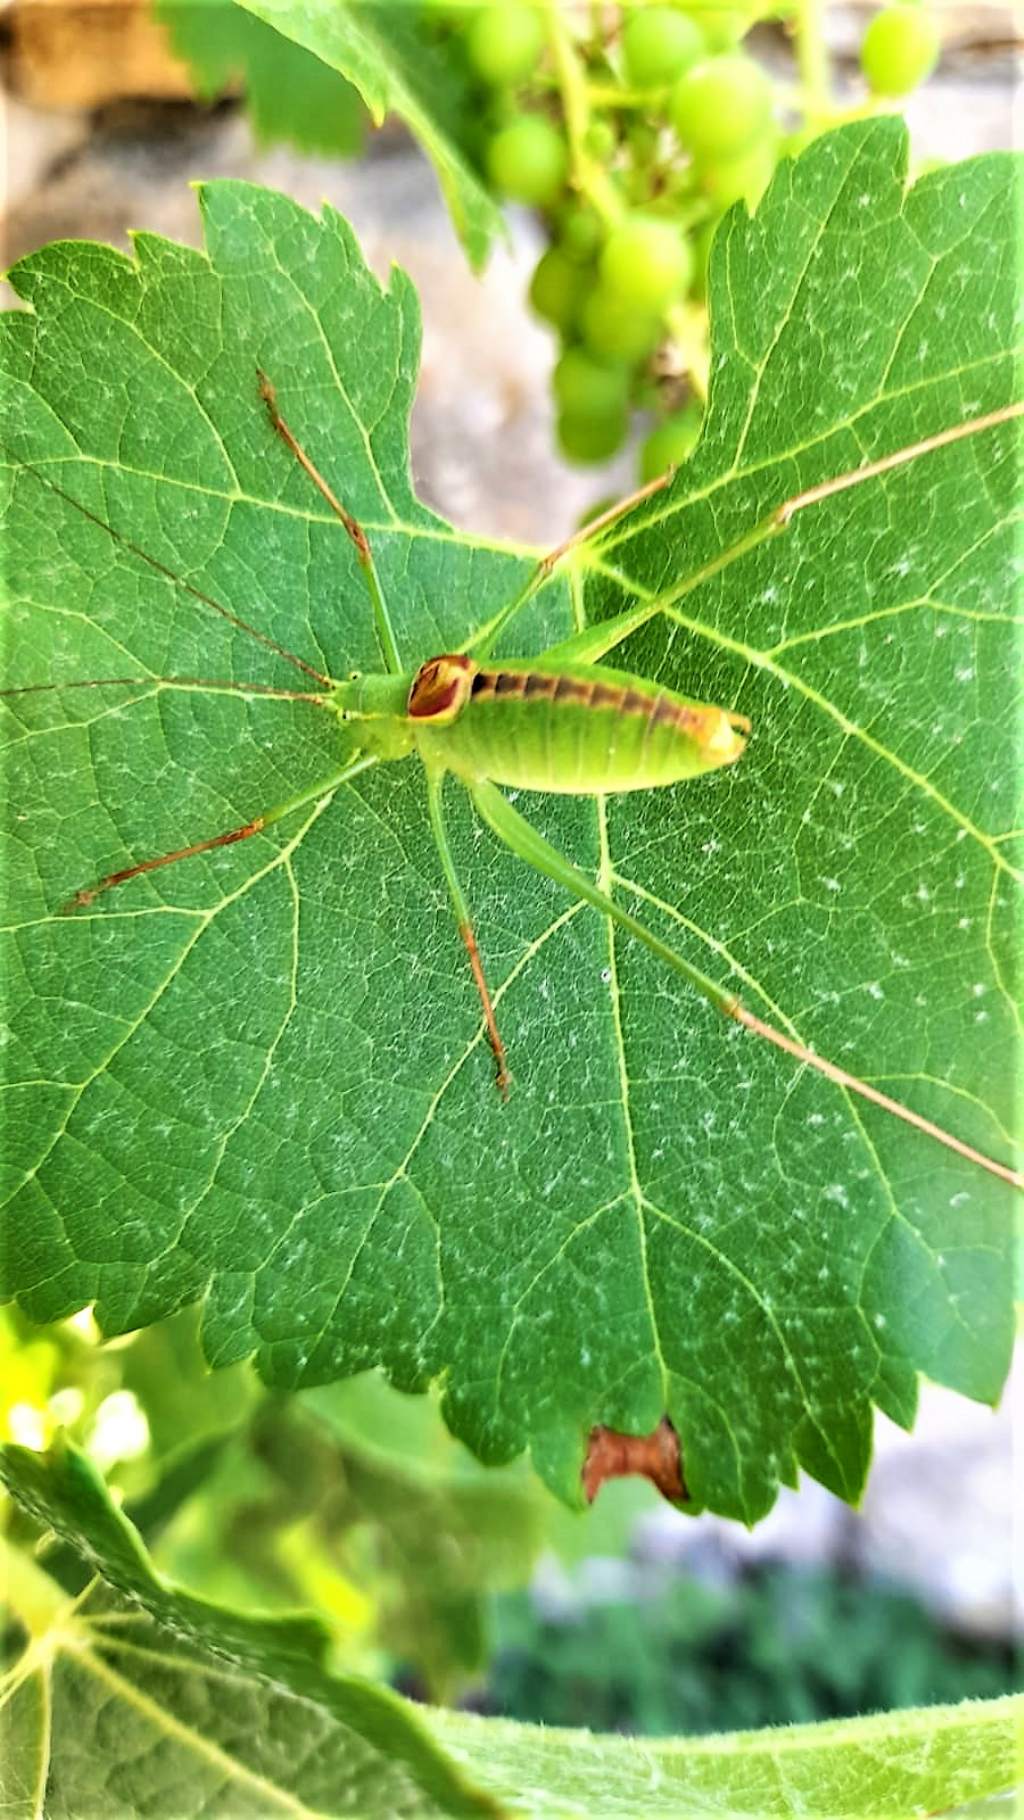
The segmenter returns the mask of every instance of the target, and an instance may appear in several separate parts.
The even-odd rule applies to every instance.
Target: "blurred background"
[[[583,1517],[558,1509],[524,1462],[487,1472],[446,1434],[432,1398],[404,1398],[373,1376],[284,1399],[268,1394],[248,1368],[206,1373],[191,1313],[103,1345],[88,1313],[49,1329],[33,1329],[13,1310],[0,1311],[0,1432],[39,1447],[64,1425],[110,1475],[165,1571],[200,1593],[248,1606],[314,1605],[331,1625],[339,1664],[388,1678],[409,1694],[512,1717],[652,1734],[754,1726],[1001,1692],[1018,1684],[1013,1524],[1014,1413],[1020,1402],[1020,1372],[995,1413],[926,1385],[912,1437],[877,1417],[875,1463],[863,1507],[855,1513],[807,1479],[752,1533],[713,1517],[683,1518],[640,1481],[610,1483]],[[203,72],[177,54],[144,0],[12,0],[1,12],[5,159],[4,264],[57,237],[94,237],[127,248],[130,227],[198,240],[192,180],[233,175],[280,188],[314,209],[325,197],[350,219],[379,274],[401,264],[419,289],[424,323],[423,373],[412,426],[413,470],[420,495],[459,526],[540,546],[562,539],[596,503],[630,490],[668,389],[673,416],[692,409],[688,374],[672,367],[632,393],[621,445],[607,461],[569,462],[560,448],[551,380],[561,334],[528,301],[537,268],[554,235],[550,215],[513,202],[505,209],[509,232],[479,276],[470,271],[423,153],[396,120],[372,133],[357,103],[325,136],[346,139],[345,156],[291,143],[287,105],[276,118],[255,61],[234,67],[230,47]],[[1013,143],[1015,23],[1005,7],[933,6],[943,48],[933,74],[896,102],[911,127],[914,169]],[[818,9],[834,94],[849,109],[869,107],[859,58],[872,7],[837,5]],[[748,13],[737,38],[782,89],[794,75],[787,21]]]

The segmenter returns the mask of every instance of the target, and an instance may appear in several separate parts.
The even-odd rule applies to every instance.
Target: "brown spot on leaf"
[[[612,1478],[634,1475],[647,1477],[668,1501],[682,1501],[689,1496],[684,1479],[678,1435],[666,1415],[651,1433],[641,1436],[628,1435],[602,1425],[591,1429],[587,1452],[581,1474],[582,1484],[588,1503],[593,1502],[602,1484]]]

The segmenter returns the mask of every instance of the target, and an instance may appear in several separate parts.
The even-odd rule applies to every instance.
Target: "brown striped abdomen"
[[[745,745],[723,709],[691,702],[640,678],[594,666],[534,667],[526,663],[474,668],[460,713],[449,725],[433,728],[425,720],[417,727],[416,742],[425,756],[468,778],[484,778],[514,787],[561,793],[617,792],[673,783],[734,761]]]

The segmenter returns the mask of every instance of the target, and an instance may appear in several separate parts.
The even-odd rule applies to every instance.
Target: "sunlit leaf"
[[[235,82],[243,82],[247,110],[257,140],[265,144],[284,139],[307,152],[329,155],[354,155],[362,146],[366,116],[356,92],[337,71],[230,0],[155,0],[156,17],[167,27],[174,51],[188,63],[199,94],[213,99]]]
[[[502,1105],[429,828],[418,766],[383,765],[255,838],[137,879],[71,917],[59,912],[76,890],[115,869],[238,825],[335,768],[342,744],[329,716],[307,704],[162,684],[165,675],[304,686],[308,679],[141,559],[140,549],[321,670],[380,667],[352,544],[270,428],[256,391],[257,365],[277,383],[283,412],[369,533],[408,667],[463,640],[524,583],[530,559],[451,530],[417,503],[408,480],[406,431],[419,347],[415,298],[401,273],[381,292],[343,222],[242,184],[204,189],[205,254],[142,235],[135,263],[96,245],[64,244],[31,256],[12,275],[31,311],[6,318],[2,357],[11,682],[138,676],[138,686],[8,697],[6,1225],[3,1288],[41,1321],[94,1301],[107,1332],[135,1327],[199,1299],[211,1362],[254,1356],[268,1382],[292,1388],[380,1366],[405,1389],[442,1378],[448,1422],[490,1462],[530,1445],[541,1473],[571,1501],[591,1425],[645,1432],[667,1411],[680,1435],[690,1500],[753,1521],[801,1467],[855,1499],[868,1465],[872,1403],[909,1424],[920,1371],[981,1400],[998,1396],[1011,1340],[1007,1193],[980,1170],[724,1022],[648,954],[494,845],[452,787],[452,833],[515,1077]],[[1008,1160],[1017,1031],[1012,938],[1022,771],[1007,751],[1020,654],[1012,615],[1014,424],[962,438],[798,513],[787,533],[755,541],[755,528],[794,492],[1005,406],[1010,394],[1015,246],[1007,159],[983,158],[905,187],[899,123],[849,126],[782,168],[753,223],[739,210],[719,235],[711,274],[714,384],[705,438],[674,484],[539,592],[504,644],[532,654],[586,618],[652,598],[660,611],[616,661],[751,716],[755,733],[740,764],[687,786],[608,799],[533,798],[529,817],[686,955],[772,1021],[995,1157]]]
[[[109,1810],[113,1793],[125,1813],[234,1815],[291,1812],[372,1817],[529,1814],[543,1820],[693,1816],[716,1820],[794,1815],[898,1820],[972,1801],[1012,1786],[1024,1699],[1007,1697],[822,1724],[686,1739],[638,1740],[515,1724],[414,1705],[323,1667],[324,1631],[313,1618],[252,1618],[192,1597],[156,1574],[136,1534],[110,1503],[84,1456],[62,1451],[47,1459],[8,1447],[0,1451],[0,1471],[17,1499],[89,1558],[101,1577],[73,1610],[38,1561],[9,1552],[6,1564],[14,1613],[31,1631],[32,1643],[0,1680],[0,1788],[11,1819]]]

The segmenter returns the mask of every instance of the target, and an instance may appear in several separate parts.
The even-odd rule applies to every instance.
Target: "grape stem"
[[[820,0],[797,0],[795,21],[797,62],[801,78],[802,104],[805,125],[811,127],[820,126],[828,120],[831,110],[831,89],[828,53],[824,33],[824,9]]]
[[[662,91],[658,91],[653,98],[650,90],[632,90],[607,83],[587,81],[587,91],[589,102],[595,106],[624,111],[633,110],[650,110],[652,106],[652,99],[656,100]]]
[[[586,143],[590,120],[590,101],[585,71],[560,11],[559,0],[544,0],[544,9],[557,84],[560,92],[569,150],[572,182],[579,195],[591,205],[608,227],[621,220],[623,209],[621,201],[607,174],[589,152]]]

